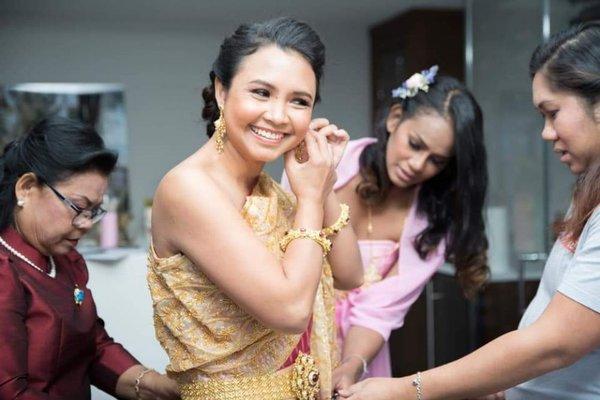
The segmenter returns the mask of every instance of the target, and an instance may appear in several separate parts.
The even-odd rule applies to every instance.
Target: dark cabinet
[[[425,9],[414,9],[401,14],[396,17],[373,26],[370,30],[371,48],[372,98],[372,112],[373,120],[377,119],[377,114],[390,98],[391,90],[397,87],[411,75],[435,64],[439,64],[441,73],[454,76],[462,81],[464,74],[464,14],[463,10]]]

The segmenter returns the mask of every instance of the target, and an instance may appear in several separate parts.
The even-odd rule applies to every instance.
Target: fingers
[[[326,126],[329,125],[329,120],[325,118],[315,118],[317,119],[313,119],[309,125],[309,129],[316,131],[317,131]]]
[[[305,157],[308,161],[312,160],[314,164],[324,163],[327,165],[333,165],[334,157],[334,153],[327,141],[326,137],[313,131],[308,131],[304,139],[304,145],[306,150]],[[284,162],[287,169],[292,166],[293,160],[297,163],[303,163],[307,160],[300,162],[297,158],[297,147],[288,151],[284,155]]]
[[[335,132],[335,135],[337,139],[337,150],[343,154],[349,141],[350,137],[348,133],[344,130],[340,129]]]
[[[327,137],[320,132],[315,135],[317,143],[318,143],[319,149],[324,160],[326,160],[332,164],[333,162],[333,151],[327,140]]]
[[[331,124],[324,127],[317,131],[317,136],[325,136],[328,142],[334,149],[334,155],[337,150],[342,152],[349,140],[349,134],[343,129],[339,129],[335,124]]]
[[[343,398],[348,398],[358,392],[363,384],[363,382],[359,382],[345,389],[340,389],[338,390],[338,394]]]
[[[335,391],[344,390],[350,387],[353,383],[352,381],[347,375],[343,374],[342,376],[338,378],[333,387],[337,390]]]
[[[330,124],[328,120],[324,118],[319,118],[312,121],[310,125],[310,129],[316,132],[320,135],[324,135],[328,140],[329,142],[338,143],[343,143],[349,141],[349,136],[347,132],[343,129],[338,128],[335,124]]]
[[[335,167],[336,161],[336,153],[342,152],[349,138],[349,136],[345,130],[339,128],[334,124],[329,124],[325,125],[326,119],[318,119],[320,120],[315,120],[313,125],[316,127],[320,126],[320,129],[315,129],[317,138],[320,144],[327,143],[327,149],[321,146],[324,156],[329,158],[333,162]],[[340,149],[339,145],[343,145]]]
[[[316,134],[310,131],[306,134],[305,138],[306,148],[309,155],[309,159],[314,159],[314,158],[319,156],[320,152],[319,145],[317,141]]]
[[[336,135],[335,135],[339,128],[334,124],[329,124],[317,130],[314,130],[317,132],[319,136],[324,136],[329,140],[337,139]]]
[[[350,137],[346,130],[342,129],[338,129],[334,134],[340,141],[345,142],[349,141]]]

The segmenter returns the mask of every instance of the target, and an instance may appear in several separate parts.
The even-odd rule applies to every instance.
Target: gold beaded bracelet
[[[322,231],[326,236],[331,236],[336,234],[342,230],[350,221],[349,207],[346,203],[341,203],[340,206],[341,210],[340,215],[338,218],[331,226],[323,228]]]
[[[296,229],[291,229],[286,232],[279,242],[280,247],[283,252],[285,252],[288,246],[293,240],[298,239],[310,239],[320,245],[323,250],[325,256],[330,252],[332,244],[330,240],[324,235],[322,231],[316,230],[310,230],[303,228]]]

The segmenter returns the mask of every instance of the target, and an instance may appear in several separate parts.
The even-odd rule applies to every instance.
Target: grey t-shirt
[[[546,265],[536,296],[528,307],[520,323],[519,328],[527,327],[536,321],[542,314],[557,291],[594,311],[600,314],[600,209],[597,209],[588,221],[582,233],[574,253],[569,252],[558,240],[554,245]],[[571,366],[545,374],[506,391],[506,398],[510,400],[522,399],[531,400],[563,399],[580,400],[600,399],[600,348],[596,348]],[[570,327],[565,326],[564,334],[569,334]]]

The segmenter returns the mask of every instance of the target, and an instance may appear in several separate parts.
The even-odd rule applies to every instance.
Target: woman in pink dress
[[[336,315],[342,362],[333,374],[337,390],[345,388],[363,377],[388,377],[392,374],[387,340],[392,330],[402,326],[406,314],[436,270],[447,260],[455,265],[457,278],[466,294],[472,294],[484,283],[488,274],[486,255],[487,246],[482,211],[487,184],[486,161],[482,130],[482,118],[479,106],[464,86],[454,78],[436,75],[437,67],[415,75],[394,91],[389,108],[373,138],[364,138],[350,142],[337,169],[337,182],[334,188],[338,197],[352,208],[351,222],[358,236],[364,270],[364,284],[361,288],[337,294]]]

